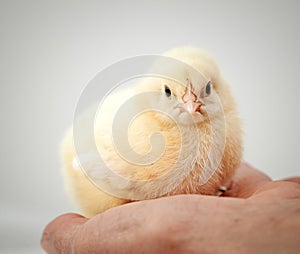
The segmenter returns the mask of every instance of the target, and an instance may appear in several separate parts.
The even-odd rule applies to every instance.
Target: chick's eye
[[[169,97],[173,94],[172,93],[169,87],[168,86],[164,86],[166,87],[164,88],[166,96]]]
[[[210,95],[211,91],[211,82],[208,82],[205,89],[206,95]]]

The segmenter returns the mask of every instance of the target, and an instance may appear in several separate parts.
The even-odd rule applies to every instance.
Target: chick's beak
[[[189,112],[191,114],[198,112],[201,113],[200,110],[202,104],[200,103],[202,102],[197,101],[197,96],[193,93],[191,88],[187,88],[185,91],[184,95],[182,97],[182,101],[184,102],[184,106],[187,112]]]
[[[200,102],[186,101],[188,102],[184,102],[186,103],[184,104],[187,111],[191,114],[198,112],[200,113],[200,108],[202,104]]]

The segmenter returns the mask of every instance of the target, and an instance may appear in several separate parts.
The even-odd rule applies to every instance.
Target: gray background
[[[1,129],[0,136],[1,144],[0,199],[1,203],[0,220],[0,253],[40,253],[39,240],[42,229],[47,222],[59,214],[73,210],[63,191],[58,147],[65,130],[71,123],[76,103],[81,91],[89,80],[99,71],[109,65],[123,58],[143,54],[157,54],[175,46],[192,45],[208,49],[218,61],[226,78],[232,85],[245,126],[245,159],[271,176],[275,179],[299,174],[297,161],[299,156],[300,140],[299,135],[300,77],[299,73],[300,41],[299,17],[300,1],[125,1],[8,1],[0,1],[0,72],[1,88],[0,97]]]

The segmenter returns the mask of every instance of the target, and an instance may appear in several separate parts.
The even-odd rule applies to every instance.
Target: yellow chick
[[[96,152],[89,148],[89,142],[81,145],[86,147],[78,154],[74,146],[73,129],[68,132],[62,143],[62,151],[64,167],[63,172],[67,191],[76,205],[87,217],[91,217],[112,207],[139,200],[179,194],[195,194],[218,195],[226,188],[240,163],[242,155],[242,137],[241,122],[238,116],[234,99],[227,83],[223,78],[215,62],[204,50],[190,47],[180,47],[168,51],[163,55],[167,58],[179,60],[182,65],[175,62],[167,67],[166,73],[170,74],[171,78],[163,77],[148,77],[141,79],[138,85],[122,89],[111,94],[104,100],[95,118],[94,135],[97,148]],[[153,68],[165,68],[162,61],[158,61]],[[85,116],[83,114],[81,121],[84,127]],[[82,126],[82,136],[85,130]]]

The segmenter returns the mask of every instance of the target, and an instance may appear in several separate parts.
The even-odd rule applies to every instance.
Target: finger
[[[300,177],[291,177],[289,178],[284,179],[281,181],[285,181],[292,182],[300,184]]]
[[[279,200],[287,199],[291,199],[300,198],[300,187],[299,182],[294,181],[297,179],[291,178],[293,179],[280,180],[269,182],[264,185],[253,194],[252,198],[256,199],[261,198],[265,199],[267,196],[269,200],[274,199],[281,199]],[[298,178],[299,181],[300,179],[300,178]]]
[[[222,196],[227,196],[234,197],[247,198],[251,196],[254,192],[267,182],[272,181],[270,180],[272,179],[262,172],[256,169],[248,163],[242,162],[241,165],[234,176],[231,184],[229,188]]]
[[[41,241],[41,245],[46,252],[50,254],[61,253],[61,252],[65,253],[69,253],[67,248],[71,248],[70,243],[71,238],[74,234],[75,230],[81,225],[87,221],[87,219],[77,214],[66,214],[58,217],[48,224],[44,230]]]

